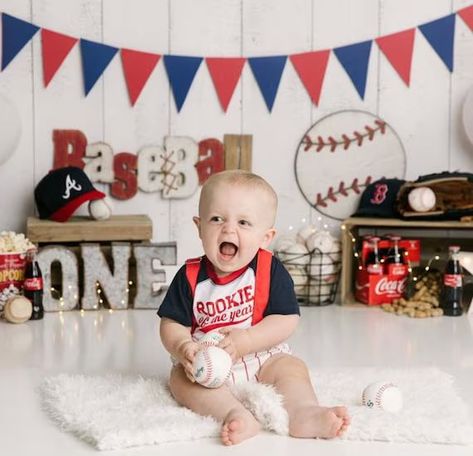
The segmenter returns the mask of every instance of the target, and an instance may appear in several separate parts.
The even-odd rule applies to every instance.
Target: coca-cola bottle
[[[449,256],[444,273],[442,299],[440,305],[443,310],[444,315],[451,316],[461,316],[463,311],[461,306],[463,288],[462,287],[462,273],[459,258],[460,247],[456,245],[449,246]]]
[[[23,289],[24,296],[32,302],[32,311],[31,320],[37,320],[42,319],[44,315],[43,302],[43,282],[42,275],[36,256],[36,249],[32,249],[27,252]]]
[[[399,244],[401,237],[397,235],[388,235],[391,243],[391,248],[387,260],[388,265],[387,270],[388,274],[398,276],[406,276],[407,268],[403,261],[402,254],[400,249]]]
[[[367,259],[367,270],[369,274],[383,274],[383,270],[379,255],[378,247],[378,243],[381,238],[374,236],[370,238],[371,248],[372,249]]]

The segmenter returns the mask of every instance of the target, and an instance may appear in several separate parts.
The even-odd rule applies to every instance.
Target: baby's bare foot
[[[248,410],[235,409],[230,411],[226,417],[222,426],[221,433],[221,440],[224,445],[234,445],[239,443],[256,435],[260,429],[260,424]]]
[[[333,438],[342,435],[346,430],[351,422],[346,407],[334,407],[330,408],[311,405],[301,407],[294,411],[290,419],[289,430],[290,436],[301,438]]]

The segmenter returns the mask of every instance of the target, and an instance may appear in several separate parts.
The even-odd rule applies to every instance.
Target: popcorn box
[[[370,274],[364,269],[357,271],[355,285],[355,298],[359,301],[369,305],[379,305],[392,302],[395,299],[402,297],[406,287],[407,278],[408,272],[406,267],[403,274],[400,274],[400,270],[396,271],[398,275],[390,274]]]
[[[24,278],[24,272],[26,261],[26,253],[22,252],[9,252],[7,253],[0,253],[0,292],[11,285],[15,286],[19,291],[22,286]]]

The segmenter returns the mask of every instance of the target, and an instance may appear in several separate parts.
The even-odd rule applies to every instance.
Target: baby
[[[158,312],[161,318],[160,333],[163,344],[175,361],[170,376],[170,390],[177,402],[204,416],[211,416],[222,423],[221,440],[224,445],[237,444],[257,434],[261,425],[232,393],[228,384],[216,389],[208,389],[196,383],[192,375],[192,362],[199,348],[198,340],[208,331],[218,331],[225,336],[218,346],[229,352],[233,362],[231,376],[227,383],[254,381],[272,385],[283,397],[289,420],[290,436],[302,438],[331,438],[341,435],[351,422],[344,406],[327,408],[319,405],[305,363],[293,355],[285,342],[295,329],[299,319],[299,309],[291,277],[280,262],[266,250],[275,235],[274,225],[277,208],[277,196],[271,186],[261,177],[245,171],[233,170],[212,175],[202,187],[199,205],[199,216],[194,218],[205,254],[202,258],[191,260],[178,271]],[[194,273],[189,273],[190,264]]]

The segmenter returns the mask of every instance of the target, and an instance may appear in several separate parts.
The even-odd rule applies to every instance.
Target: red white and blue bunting
[[[272,110],[288,57],[314,104],[318,105],[329,60],[333,53],[349,77],[361,99],[364,97],[373,40],[405,84],[409,86],[414,43],[417,30],[421,32],[449,71],[454,72],[454,40],[456,15],[460,17],[473,32],[473,5],[456,12],[413,28],[373,39],[330,49],[287,55],[278,55],[259,57],[200,57],[149,53],[136,50],[115,47],[110,45],[70,36],[46,29],[2,12],[2,57],[1,68],[3,72],[40,29],[41,33],[44,87],[48,86],[73,47],[79,42],[85,95],[89,94],[116,54],[120,53],[124,77],[132,107],[136,103],[144,87],[159,61],[163,61],[178,112],[182,108],[195,76],[204,59],[222,108],[226,112],[240,78],[244,65],[248,62],[268,110]]]

